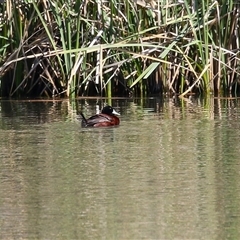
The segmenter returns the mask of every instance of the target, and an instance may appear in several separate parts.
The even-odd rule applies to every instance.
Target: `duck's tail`
[[[82,112],[80,110],[79,115],[81,116],[82,122],[82,126],[85,127],[87,126],[87,120]]]
[[[82,112],[79,112],[79,113],[82,118],[83,123],[86,124],[87,124],[87,120]]]

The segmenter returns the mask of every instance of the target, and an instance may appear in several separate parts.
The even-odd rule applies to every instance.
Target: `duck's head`
[[[102,109],[101,113],[110,115],[114,114],[112,115],[121,115],[117,112],[116,111],[116,110],[110,106],[108,106],[110,105],[106,106]]]

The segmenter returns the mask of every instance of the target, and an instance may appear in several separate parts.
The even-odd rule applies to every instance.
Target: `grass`
[[[178,94],[183,97],[188,94],[219,95],[237,94],[240,85],[239,78],[239,10],[240,4],[231,0],[222,5],[218,2],[202,1],[187,1],[174,3],[170,1],[136,1],[124,0],[102,1],[49,1],[45,0],[35,1],[18,1],[8,0],[0,4],[0,9],[3,14],[0,17],[0,66],[1,96],[11,97],[32,96],[36,97],[40,96],[49,97],[57,96],[74,98],[78,96],[124,96],[135,95],[144,96],[163,93]]]

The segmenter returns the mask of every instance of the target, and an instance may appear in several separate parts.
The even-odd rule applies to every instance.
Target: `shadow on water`
[[[0,170],[0,209],[1,213],[0,228],[0,239],[20,238],[29,239],[97,239],[101,238],[112,239],[237,239],[239,235],[240,213],[240,166],[239,162],[240,110],[239,99],[167,99],[152,98],[148,99],[114,99],[110,100],[88,99],[79,99],[75,101],[0,101],[0,149],[1,153]],[[81,110],[88,118],[107,103],[112,104],[121,114],[121,122],[119,127],[101,128],[82,128],[76,114]]]

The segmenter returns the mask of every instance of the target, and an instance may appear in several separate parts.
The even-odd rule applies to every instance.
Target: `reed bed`
[[[147,0],[84,0],[78,1],[18,0],[0,1],[0,70],[1,96],[11,97],[32,96],[56,96],[73,98],[79,96],[129,96],[133,95],[144,96],[167,93],[183,95],[192,94],[210,94],[221,95],[236,94],[239,90],[240,83],[239,78],[240,69],[239,62],[239,21],[240,4],[236,1],[213,1],[199,0],[191,1],[187,0],[175,1],[165,0],[161,1]]]

